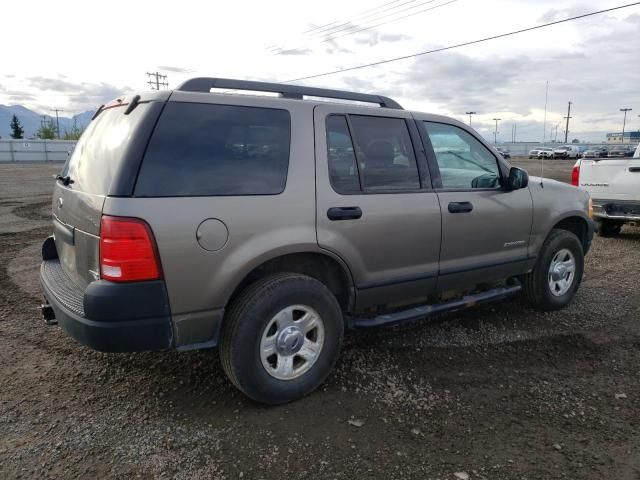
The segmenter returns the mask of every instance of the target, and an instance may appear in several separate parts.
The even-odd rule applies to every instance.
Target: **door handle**
[[[452,202],[448,204],[448,209],[450,213],[467,213],[472,211],[473,210],[473,206],[471,202]]]
[[[640,172],[640,167],[629,167],[629,172]]]
[[[353,207],[335,207],[329,208],[327,212],[327,216],[330,220],[334,221],[343,220],[351,220],[360,219],[362,216],[362,211],[359,207],[355,206]]]

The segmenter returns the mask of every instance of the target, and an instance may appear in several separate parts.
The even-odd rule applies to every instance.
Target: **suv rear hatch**
[[[143,99],[139,96],[119,99],[103,107],[86,129],[59,176],[54,189],[52,203],[55,246],[63,269],[73,282],[83,289],[89,283],[99,278],[99,240],[101,216],[106,195],[131,196],[140,162],[145,147],[156,120],[170,92],[161,92],[148,95]]]

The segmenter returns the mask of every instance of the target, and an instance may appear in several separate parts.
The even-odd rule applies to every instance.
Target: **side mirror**
[[[508,190],[515,190],[524,188],[528,187],[529,179],[528,173],[524,170],[516,167],[512,167],[509,172],[507,183]]]

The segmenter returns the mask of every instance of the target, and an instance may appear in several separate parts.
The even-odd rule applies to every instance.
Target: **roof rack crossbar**
[[[397,102],[387,97],[378,95],[302,86],[265,82],[241,80],[218,78],[199,77],[188,80],[184,82],[175,89],[179,91],[202,92],[210,93],[212,88],[279,93],[283,98],[302,99],[306,96],[364,102],[377,104],[384,108],[403,109]]]

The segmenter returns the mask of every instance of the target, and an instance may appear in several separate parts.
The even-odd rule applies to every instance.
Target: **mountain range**
[[[47,115],[43,115],[20,105],[14,105],[10,106],[0,105],[0,138],[9,140],[11,131],[10,124],[13,114],[17,116],[25,132],[23,138],[33,138],[40,127],[43,118],[52,119],[55,123],[55,116]],[[60,136],[64,135],[64,132],[71,129],[75,121],[80,128],[86,127],[92,118],[94,111],[88,111],[69,117],[65,117],[59,116]]]

